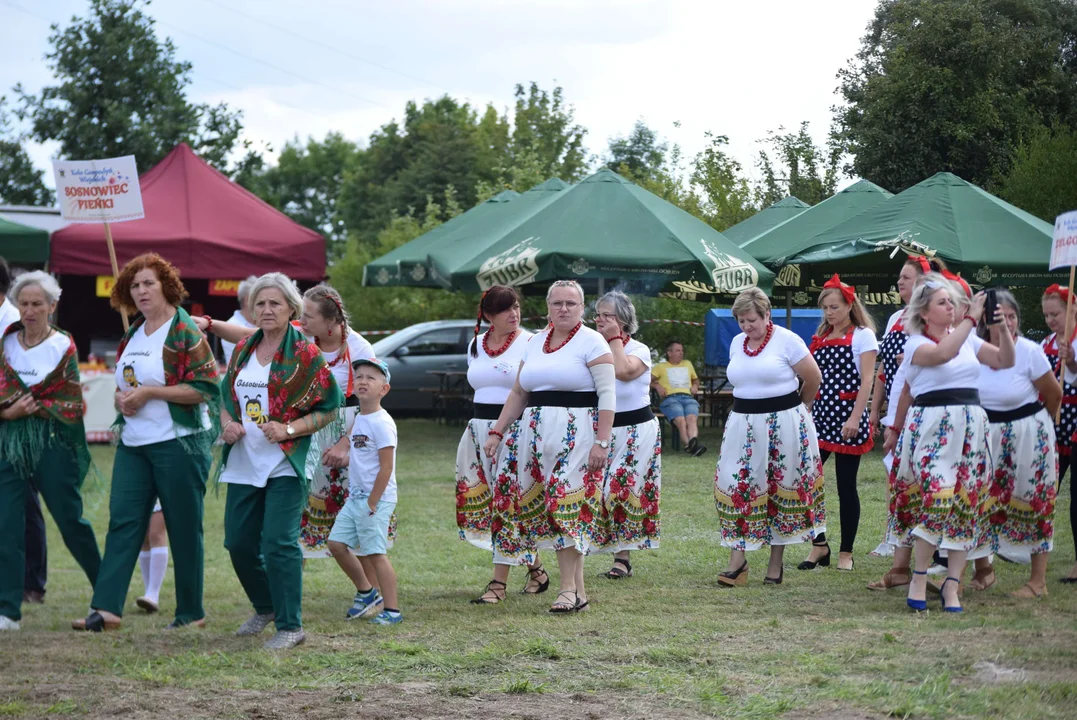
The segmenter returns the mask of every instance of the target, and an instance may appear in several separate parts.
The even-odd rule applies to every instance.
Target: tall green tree
[[[758,166],[762,175],[760,204],[763,208],[791,195],[810,205],[817,204],[834,194],[839,176],[843,148],[840,136],[832,133],[825,149],[817,146],[809,131],[809,123],[804,121],[797,132],[786,131],[784,127],[768,133],[768,137],[760,141],[767,149],[759,151]]]
[[[513,165],[524,156],[536,158],[546,178],[557,176],[567,182],[575,182],[585,175],[589,165],[587,154],[583,144],[586,130],[575,122],[575,112],[573,107],[565,102],[562,87],[555,87],[551,93],[544,90],[535,82],[531,82],[527,88],[519,84],[515,88],[515,104],[511,142],[508,148],[509,166]]]
[[[255,168],[236,176],[236,181],[288,215],[301,224],[323,234],[328,240],[327,250],[330,259],[340,257],[345,251],[347,235],[345,224],[337,207],[337,201],[345,175],[356,167],[361,152],[355,143],[344,138],[343,134],[331,132],[321,141],[309,137],[304,145],[297,137],[285,144],[275,165],[267,168]]]
[[[691,177],[691,184],[701,196],[702,217],[717,230],[722,231],[752,216],[758,211],[757,190],[752,187],[740,163],[727,152],[728,136],[706,132],[708,144],[694,159]]]
[[[55,200],[55,194],[44,184],[44,172],[35,167],[25,148],[26,136],[16,132],[10,116],[5,109],[5,98],[0,95],[0,204],[50,206]]]
[[[616,137],[609,140],[605,161],[608,167],[622,174],[629,174],[636,178],[649,177],[660,171],[665,163],[669,148],[668,143],[660,140],[657,131],[650,128],[642,119],[636,121],[630,135]]]
[[[1012,165],[995,189],[1000,197],[1050,223],[1061,213],[1077,209],[1077,130],[1070,128],[1049,129],[1041,127],[1037,129],[1017,148]]]
[[[1067,0],[881,0],[858,53],[838,75],[844,103],[834,109],[836,125],[849,143],[854,159],[848,171],[898,192],[939,171],[950,171],[981,186],[1008,170],[1014,148],[1040,125],[1073,127],[1077,118],[1077,3]]]
[[[54,74],[55,84],[43,88],[40,95],[29,94],[19,85],[14,89],[21,99],[20,116],[30,120],[32,138],[42,142],[49,140],[60,142],[59,155],[71,159],[134,155],[140,171],[150,168],[181,142],[187,142],[203,159],[220,169],[229,170],[229,156],[236,147],[242,126],[240,113],[231,111],[226,105],[191,104],[185,90],[190,83],[191,63],[176,60],[176,50],[170,39],[158,39],[153,18],[143,12],[149,0],[90,0],[87,17],[75,17],[67,27],[53,26],[45,61]]]

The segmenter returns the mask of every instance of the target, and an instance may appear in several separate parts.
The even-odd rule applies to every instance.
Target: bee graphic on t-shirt
[[[362,434],[356,434],[352,436],[353,447],[356,449],[361,449],[365,447],[370,437]]]
[[[257,425],[261,425],[269,422],[269,417],[264,414],[260,398],[256,397],[252,399],[248,396],[245,396],[245,414]]]
[[[137,380],[133,365],[129,364],[123,366],[122,374],[125,382],[132,388],[139,387],[140,384]]]

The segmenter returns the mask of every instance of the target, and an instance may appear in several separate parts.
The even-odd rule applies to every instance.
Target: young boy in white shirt
[[[397,490],[395,474],[397,435],[396,424],[379,402],[390,390],[390,370],[381,360],[361,358],[352,363],[360,411],[350,432],[324,454],[323,462],[330,467],[349,467],[349,497],[338,515],[328,538],[328,547],[340,567],[354,583],[357,593],[345,617],[350,620],[376,613],[370,622],[381,625],[399,624],[403,618],[399,608],[395,572],[386,554],[388,529],[397,500]],[[358,559],[353,554],[351,548],[358,549]]]

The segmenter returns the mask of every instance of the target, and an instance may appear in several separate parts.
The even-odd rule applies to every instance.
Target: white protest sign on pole
[[[118,265],[111,231],[110,223],[142,219],[144,214],[136,163],[134,155],[116,158],[83,161],[53,160],[53,167],[62,218],[70,223],[100,223],[104,225],[107,246],[114,279],[119,275]],[[124,330],[128,330],[128,320],[125,312],[121,312]]]
[[[1077,211],[1070,211],[1056,217],[1049,268],[1051,271],[1069,266],[1069,282],[1066,307],[1066,315],[1065,331],[1061,340],[1056,341],[1056,346],[1060,348],[1067,344],[1067,339],[1072,337],[1073,329],[1070,324],[1070,320],[1073,301],[1075,274],[1075,266],[1077,266]],[[1059,379],[1062,380],[1064,363],[1059,362]],[[1056,422],[1059,422],[1060,408],[1056,413]]]

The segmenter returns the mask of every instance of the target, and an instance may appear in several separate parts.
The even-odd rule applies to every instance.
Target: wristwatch
[[[610,445],[610,443],[607,439],[606,441],[600,440],[596,440],[596,444],[602,448],[604,449],[608,449]]]
[[[291,425],[289,422],[287,425],[286,423],[286,431],[288,435],[288,436],[292,436],[295,434],[295,430]]]

